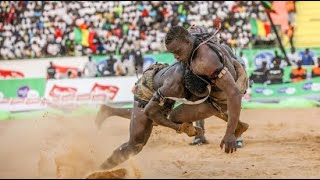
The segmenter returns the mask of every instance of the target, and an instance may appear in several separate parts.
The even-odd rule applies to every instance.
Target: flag
[[[90,32],[86,29],[81,29],[77,27],[74,27],[75,41],[76,44],[80,44],[86,47],[88,47],[92,45],[93,44],[93,40],[95,35],[95,32],[93,31]]]
[[[276,12],[273,8],[271,2],[267,1],[261,1],[261,3],[267,13],[276,13]]]
[[[253,18],[252,17],[250,21],[251,27],[251,32],[253,35],[266,36],[271,33],[271,29],[270,24],[265,23],[258,19]]]
[[[74,27],[75,41],[76,44],[81,44],[82,40],[82,34],[80,29],[76,27]]]
[[[89,31],[86,29],[81,29],[82,37],[82,39],[81,44],[86,47],[90,46],[89,45]]]

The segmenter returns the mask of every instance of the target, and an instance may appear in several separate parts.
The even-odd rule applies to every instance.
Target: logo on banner
[[[255,91],[257,94],[269,95],[273,94],[273,90],[264,88],[256,88]]]
[[[36,92],[38,91],[32,89],[28,86],[20,86],[22,87],[18,88],[17,93],[17,97],[24,98],[38,98],[39,96],[39,92]]]
[[[95,83],[92,88],[91,91],[91,93],[98,95],[96,94],[106,94],[108,98],[110,98],[112,101],[118,92],[119,90],[120,89],[116,86],[108,85],[103,85],[96,83]]]
[[[75,95],[77,91],[77,89],[73,87],[65,87],[59,86],[55,84],[51,89],[49,93],[49,95],[53,97],[66,96],[71,95]]]
[[[304,91],[305,90],[320,91],[320,83],[316,83],[308,82],[304,84],[303,87]]]
[[[262,62],[265,62],[263,61],[267,62],[267,67],[270,67],[271,62],[274,56],[273,53],[269,52],[261,52],[263,53],[259,53],[255,56],[254,61],[255,69],[261,68],[262,64]]]
[[[286,94],[291,95],[295,93],[296,92],[296,88],[292,87],[287,88],[289,87],[284,87],[279,89],[278,88],[278,93],[282,94]]]
[[[22,72],[9,70],[1,70],[0,68],[0,78],[23,78],[24,76],[24,74]]]

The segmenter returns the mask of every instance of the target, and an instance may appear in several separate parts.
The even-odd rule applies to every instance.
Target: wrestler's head
[[[187,63],[190,58],[192,53],[193,47],[193,42],[191,34],[188,31],[188,30],[180,26],[175,26],[171,27],[166,35],[165,40],[165,44],[168,51],[174,54],[174,56],[178,61]]]

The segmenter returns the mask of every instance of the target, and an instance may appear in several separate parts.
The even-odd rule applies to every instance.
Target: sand
[[[187,144],[193,139],[184,134],[177,134],[172,130],[160,126],[156,126],[149,141],[141,153],[115,168],[124,168],[128,172],[125,178],[320,178],[320,108],[312,108],[308,109],[252,109],[242,110],[241,119],[250,124],[249,129],[243,136],[246,145],[232,154],[227,154],[219,148],[219,144],[224,134],[226,123],[214,117],[206,119],[206,134],[209,144],[198,146],[191,146]],[[127,141],[128,137],[129,120],[118,117],[109,118],[103,125],[99,132],[95,126],[94,121],[94,114],[75,118],[52,114],[48,114],[38,119],[25,119],[0,122],[0,178],[83,178],[91,172],[98,170],[98,166],[111,154],[114,149]]]

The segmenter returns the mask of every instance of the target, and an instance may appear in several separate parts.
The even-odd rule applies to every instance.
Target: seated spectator
[[[302,67],[302,63],[300,60],[297,64],[298,67],[294,69],[292,69],[292,71],[290,75],[291,81],[294,82],[298,82],[303,80],[306,79],[307,70],[306,69]]]
[[[106,62],[105,66],[102,69],[102,76],[106,77],[107,76],[115,76],[114,65],[114,63],[117,61],[114,57],[113,59],[113,55],[110,55],[110,57]]]
[[[302,54],[302,59],[301,57],[302,61],[302,65],[314,65],[313,57],[312,57],[310,53],[309,48],[306,48],[305,53]]]
[[[56,72],[56,68],[54,67],[52,62],[50,60],[50,65],[47,69],[47,79],[55,79]]]
[[[77,77],[80,78],[82,78],[82,72],[80,71],[77,72]]]
[[[266,83],[271,84],[282,84],[283,82],[283,78],[284,70],[280,67],[280,63],[277,61],[273,61],[273,67],[267,71],[267,78],[268,82]]]
[[[67,74],[67,78],[72,79],[77,77],[77,74],[75,74],[71,71],[68,71]]]
[[[319,77],[320,75],[320,57],[317,58],[318,62],[317,60],[318,64],[318,65],[312,68],[312,75],[311,73],[312,78],[315,77]]]
[[[124,63],[125,57],[123,56],[119,61],[118,59],[116,63],[114,63],[114,67],[115,75],[118,76],[125,76],[127,74],[127,70]]]
[[[259,83],[262,84],[266,82],[267,80],[267,73],[268,69],[267,66],[267,62],[263,61],[262,63],[262,67],[258,69],[257,69],[251,74],[250,79],[251,80],[255,83]]]

